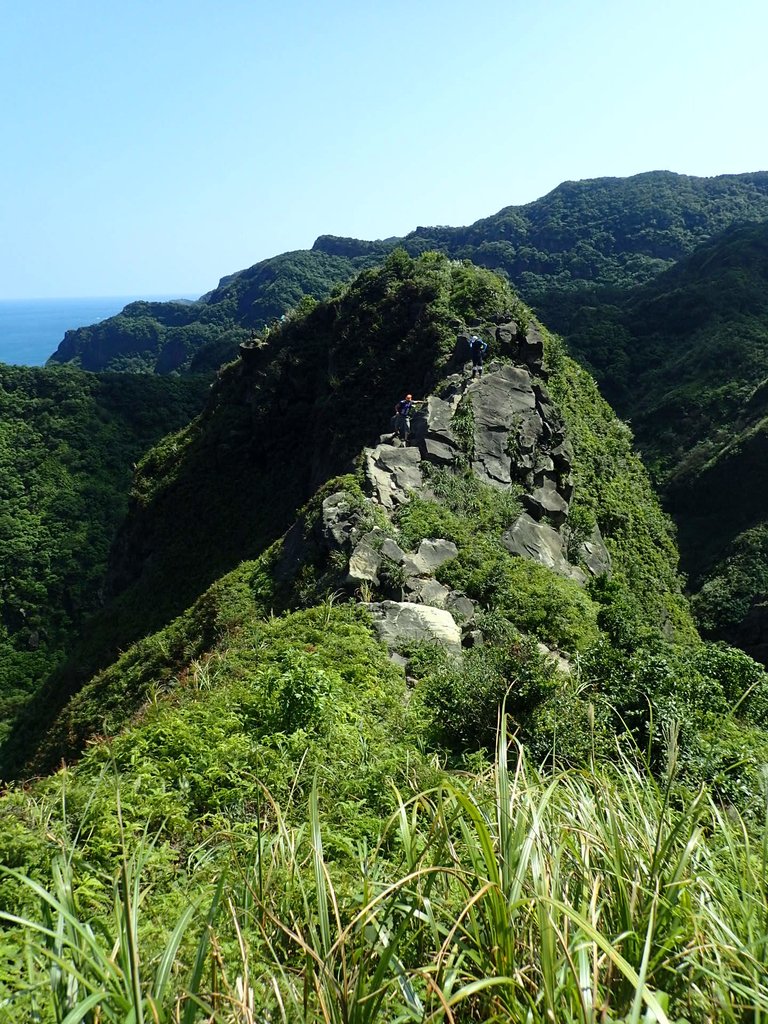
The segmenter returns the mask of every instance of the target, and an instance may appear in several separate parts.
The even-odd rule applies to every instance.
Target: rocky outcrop
[[[373,449],[365,449],[365,467],[366,479],[373,493],[374,499],[388,511],[408,500],[409,493],[420,490],[423,485],[423,481],[419,468],[421,457],[419,450],[413,447],[395,447],[390,444],[381,444]]]
[[[386,434],[378,445],[363,452],[368,508],[342,490],[325,498],[313,541],[337,564],[339,554],[346,560],[346,574],[340,580],[350,592],[364,597],[379,634],[392,649],[409,640],[436,641],[456,653],[462,644],[462,628],[468,645],[476,636],[476,605],[464,594],[437,580],[438,569],[459,554],[455,543],[439,537],[423,539],[416,550],[407,551],[397,540],[397,529],[386,524],[413,495],[432,496],[425,466],[469,468],[485,483],[500,490],[522,485],[524,512],[501,534],[501,542],[512,555],[535,560],[553,571],[584,586],[590,576],[610,572],[610,558],[597,528],[578,547],[580,565],[574,565],[567,556],[574,543],[568,527],[569,504],[573,495],[572,452],[560,418],[537,371],[544,348],[535,329],[522,337],[513,325],[501,325],[496,335],[509,350],[525,354],[526,365],[492,362],[481,379],[458,374],[449,377],[438,394],[429,396],[413,417],[411,442],[404,447]],[[298,526],[285,537],[282,568],[294,572],[311,543]]]
[[[610,575],[612,566],[610,555],[606,547],[599,529],[596,524],[588,538],[579,547],[580,561],[584,564],[591,576],[595,577],[603,575]]]
[[[461,632],[452,615],[446,610],[421,604],[407,602],[383,601],[364,605],[370,613],[376,630],[381,639],[390,649],[395,650],[404,644],[413,641],[438,643],[452,655],[459,655],[461,650]]]
[[[582,570],[574,566],[567,560],[564,539],[555,528],[545,523],[537,521],[524,512],[502,536],[502,543],[511,554],[532,559],[537,561],[561,575],[574,579],[583,584],[588,579]]]

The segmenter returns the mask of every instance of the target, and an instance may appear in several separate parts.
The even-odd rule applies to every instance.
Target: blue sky
[[[91,0],[38,0],[33,4],[4,4],[0,42],[0,298],[137,294],[201,294],[225,275],[285,250],[308,247],[321,232],[369,238],[405,233],[420,224],[464,224],[543,195],[564,180],[667,169],[698,176],[768,169],[766,133],[768,6],[763,0],[663,0],[567,0],[456,2],[452,0],[326,0],[249,0],[137,0],[114,4]]]

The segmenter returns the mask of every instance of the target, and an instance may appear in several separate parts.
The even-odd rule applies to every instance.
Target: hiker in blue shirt
[[[469,339],[469,344],[472,361],[472,378],[476,376],[481,377],[483,368],[483,356],[488,347],[487,343],[480,337],[476,335],[472,335]]]
[[[403,442],[407,442],[411,424],[411,414],[415,404],[411,394],[407,394],[404,399],[397,403],[395,407],[395,415],[394,424],[395,432],[394,436],[400,438]]]

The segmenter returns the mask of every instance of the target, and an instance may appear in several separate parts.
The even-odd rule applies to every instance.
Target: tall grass
[[[141,859],[125,857],[116,880],[110,925],[80,919],[71,900],[71,865],[61,862],[48,889],[29,879],[25,884],[42,909],[38,916],[3,913],[2,918],[26,944],[27,954],[6,967],[6,1019],[66,1022],[208,1022],[305,1021],[344,1024],[402,1021],[628,1022],[768,1022],[768,827],[755,835],[737,816],[718,807],[705,791],[685,795],[674,788],[674,764],[661,784],[641,764],[621,755],[616,765],[544,776],[527,764],[524,751],[508,743],[502,727],[496,761],[485,773],[452,777],[436,790],[401,797],[377,847],[330,859],[324,849],[320,794],[313,787],[305,824],[292,827],[266,795],[263,820],[250,848],[219,840],[208,844],[199,862],[227,869],[213,904],[227,910],[215,919],[208,903],[192,905],[169,927],[163,949],[140,950],[138,916],[145,898],[140,883]],[[196,948],[181,940],[191,927],[201,935]]]

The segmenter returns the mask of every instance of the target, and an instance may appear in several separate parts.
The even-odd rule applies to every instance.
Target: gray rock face
[[[441,441],[436,440],[430,437],[425,437],[419,443],[419,449],[423,458],[437,465],[449,465],[454,463],[459,453],[458,448]]]
[[[474,616],[476,609],[474,603],[464,594],[458,591],[451,591],[446,601],[446,607],[453,615],[461,621],[466,621],[470,619]]]
[[[379,636],[388,647],[394,648],[407,641],[422,641],[440,643],[450,654],[459,655],[461,650],[461,632],[452,615],[446,610],[425,605],[406,602],[383,601],[364,605],[369,611],[372,617],[374,626]]]
[[[408,576],[431,576],[439,566],[457,556],[459,550],[454,543],[440,539],[437,540],[422,540],[417,552],[403,555],[402,564]]]
[[[387,445],[380,445],[375,448],[365,450],[365,470],[367,480],[377,500],[387,509],[392,509],[408,500],[408,491],[415,491],[422,487],[423,482],[419,466],[421,455],[417,448],[404,448]]]
[[[362,537],[350,556],[347,579],[347,583],[358,584],[364,582],[379,583],[378,574],[382,559],[381,552],[377,549],[386,535],[380,528],[374,528]]]
[[[358,525],[360,518],[360,512],[352,508],[347,495],[343,492],[334,492],[322,502],[321,529],[324,537],[329,546],[341,549],[355,543],[359,535]]]
[[[512,482],[510,450],[515,447],[532,450],[542,433],[542,422],[536,410],[536,399],[528,372],[518,367],[505,365],[471,384],[466,391],[471,400],[475,426],[473,470],[493,486],[507,486]]]
[[[443,539],[425,539],[420,544],[418,550],[418,557],[427,565],[427,570],[431,575],[439,566],[458,556],[458,548],[454,543]]]
[[[574,580],[582,584],[586,582],[586,576],[580,569],[569,562],[566,556],[564,539],[558,531],[548,524],[534,520],[530,515],[524,512],[502,536],[502,542],[511,554],[536,561],[561,575]]]
[[[393,561],[398,564],[402,564],[405,554],[396,542],[392,539],[388,537],[383,541],[381,548],[381,555]]]
[[[426,411],[425,436],[455,444],[456,440],[451,427],[451,421],[461,397],[458,393],[444,399],[434,396],[428,397]]]
[[[451,592],[448,588],[432,578],[413,577],[407,581],[406,588],[411,599],[416,602],[439,608],[445,608]]]
[[[551,649],[544,643],[538,641],[537,648],[547,661],[549,661],[558,672],[568,675],[570,675],[572,668],[571,662],[565,658],[558,652]]]
[[[542,485],[536,488],[530,493],[522,495],[522,502],[525,509],[537,520],[547,516],[552,523],[559,526],[565,523],[568,511],[568,504],[558,491],[553,480],[548,478],[543,481]]]
[[[605,545],[597,525],[596,524],[590,536],[580,547],[579,552],[581,559],[592,576],[610,575],[612,567],[611,557]]]
[[[567,561],[564,550],[563,539],[555,529],[546,523],[538,522],[524,512],[502,536],[502,543],[511,554],[534,560],[558,572],[562,572]]]

